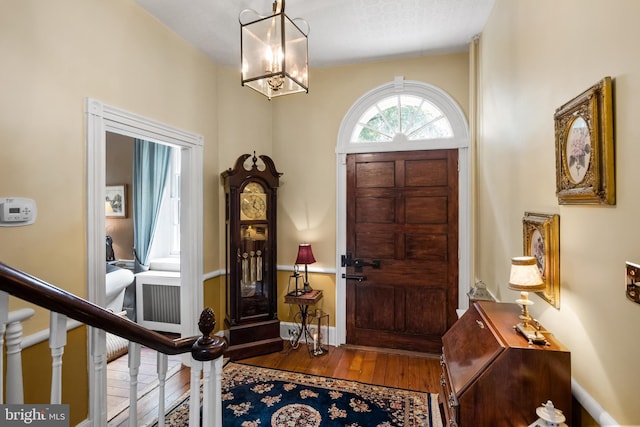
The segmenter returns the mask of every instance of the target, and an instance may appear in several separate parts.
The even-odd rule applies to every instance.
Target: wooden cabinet
[[[283,342],[280,336],[280,324],[277,313],[277,286],[276,277],[277,231],[277,190],[281,174],[277,171],[272,159],[264,155],[256,157],[254,152],[253,158],[250,154],[244,154],[237,159],[234,167],[221,173],[221,181],[225,189],[226,289],[226,305],[225,332],[229,347],[224,355],[234,360],[282,350]]]
[[[442,371],[440,397],[445,419],[445,426],[453,427],[490,426],[528,426],[538,418],[534,410],[548,400],[552,400],[556,408],[561,409],[567,418],[566,424],[571,425],[571,371],[570,352],[550,334],[546,334],[549,345],[529,344],[525,338],[514,330],[513,326],[519,322],[520,306],[515,304],[480,301],[473,303],[469,309],[447,332],[443,337]]]

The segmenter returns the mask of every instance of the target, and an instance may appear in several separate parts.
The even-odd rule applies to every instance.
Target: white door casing
[[[87,158],[87,299],[100,306],[105,305],[105,214],[104,210],[106,165],[106,132],[114,133],[180,147],[182,155],[181,208],[181,327],[181,336],[193,336],[198,334],[197,317],[203,306],[203,267],[202,240],[203,220],[202,216],[203,156],[203,137],[105,104],[95,99],[87,98],[85,103]],[[106,337],[104,331],[89,327],[89,421],[94,426],[107,426],[106,393]]]

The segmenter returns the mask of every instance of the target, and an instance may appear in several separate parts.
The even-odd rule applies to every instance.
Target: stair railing
[[[7,390],[6,403],[22,403],[23,397],[21,360],[22,322],[33,315],[33,309],[23,309],[8,313],[8,294],[51,311],[49,341],[52,357],[51,404],[61,403],[62,371],[62,358],[66,341],[66,321],[70,318],[102,331],[108,332],[129,340],[131,385],[130,394],[129,426],[137,426],[137,372],[140,361],[140,344],[158,352],[159,399],[158,412],[158,427],[164,426],[164,385],[167,368],[167,356],[190,352],[192,357],[189,420],[189,426],[222,426],[221,394],[222,356],[227,346],[225,338],[210,335],[216,326],[214,311],[205,307],[198,323],[202,336],[172,339],[146,328],[59,288],[0,262],[0,348],[6,335],[7,353]],[[0,404],[6,402],[2,393],[3,375],[2,359],[0,356]],[[106,413],[94,418],[94,425],[106,425]],[[203,392],[202,425],[200,421],[200,387],[201,377]]]

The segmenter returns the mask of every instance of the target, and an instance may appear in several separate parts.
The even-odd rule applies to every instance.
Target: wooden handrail
[[[150,330],[66,291],[0,262],[0,290],[21,299],[54,312],[60,313],[87,325],[101,329],[129,340],[138,343],[162,353],[174,355],[189,352],[197,353],[197,360],[213,360],[222,355],[227,346],[226,341],[220,337],[207,335],[213,330],[215,323],[215,318],[211,319],[213,312],[209,309],[205,309],[209,323],[207,327],[201,329],[206,337],[193,337],[172,339]],[[195,348],[191,347],[200,339],[200,343]],[[206,350],[203,350],[203,338],[206,343]]]

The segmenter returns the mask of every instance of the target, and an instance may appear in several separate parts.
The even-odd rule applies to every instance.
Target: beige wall
[[[106,103],[205,136],[205,170],[217,170],[216,84],[217,68],[201,53],[161,25],[131,0],[104,2],[96,0],[4,1],[0,3],[3,11],[0,17],[0,50],[4,65],[0,73],[5,84],[0,102],[0,124],[3,154],[0,158],[0,195],[34,198],[37,203],[39,217],[33,226],[0,229],[1,241],[13,243],[0,245],[0,260],[82,296],[86,295],[85,234],[86,144],[84,126],[84,99],[93,97]],[[217,247],[209,245],[204,247],[205,263],[210,269],[217,266]],[[211,206],[218,189],[205,179],[205,205]],[[217,215],[204,215],[206,230],[217,230]],[[26,333],[40,328],[42,324],[37,319],[26,324]],[[215,231],[207,236],[209,241],[218,239]]]
[[[86,150],[84,102],[88,96],[114,106],[203,136],[205,140],[204,155],[205,178],[204,187],[205,223],[205,269],[218,268],[218,242],[217,189],[209,172],[216,177],[218,172],[217,85],[217,67],[201,53],[161,25],[131,0],[53,0],[44,2],[37,0],[0,0],[0,55],[3,65],[0,69],[3,91],[0,101],[0,197],[31,197],[37,202],[38,214],[36,223],[26,227],[0,228],[0,260],[81,296],[86,296]],[[72,386],[65,382],[65,403],[70,403],[72,420],[77,422],[86,417],[86,386]],[[48,326],[48,313],[39,310],[36,317],[24,325],[27,335]],[[45,353],[33,356],[40,361],[50,357]],[[22,305],[11,298],[11,309]],[[86,379],[86,372],[79,372]]]
[[[632,0],[601,1],[597,0],[535,1],[497,0],[481,41],[481,134],[478,146],[478,276],[503,300],[515,300],[516,292],[507,289],[510,257],[522,254],[522,218],[525,211],[560,214],[560,246],[561,306],[558,311],[534,295],[532,313],[572,351],[572,376],[615,420],[624,425],[640,425],[640,407],[637,403],[637,386],[640,382],[640,373],[636,368],[640,345],[634,326],[640,321],[640,307],[625,299],[624,265],[626,260],[640,262],[640,250],[635,236],[640,200],[637,196],[638,171],[633,162],[640,157],[639,134],[634,124],[640,105],[640,59],[635,54],[640,33],[637,19],[640,15],[640,2]],[[554,110],[597,82],[605,76],[611,76],[614,81],[614,104],[617,188],[617,205],[613,207],[559,205],[555,194]]]
[[[272,104],[267,98],[248,88],[241,86],[239,70],[231,67],[218,67],[218,96],[216,100],[218,107],[218,120],[219,160],[215,168],[206,172],[205,182],[211,185],[218,204],[215,208],[219,218],[216,224],[216,229],[219,234],[220,238],[215,240],[205,240],[205,246],[216,247],[219,251],[217,263],[214,268],[224,268],[225,246],[224,235],[224,189],[220,180],[220,173],[234,166],[237,158],[246,153],[251,154],[273,156],[272,147]],[[278,159],[274,159],[276,167],[280,167]]]
[[[336,186],[336,147],[339,128],[343,118],[350,108],[359,98],[375,88],[394,80],[395,76],[402,76],[407,80],[417,80],[437,86],[445,91],[459,103],[463,111],[468,111],[468,52],[453,54],[316,69],[311,69],[309,94],[300,94],[274,99],[273,156],[277,166],[284,174],[281,179],[280,200],[278,223],[278,263],[292,265],[296,259],[298,244],[302,242],[311,243],[317,263],[311,268],[335,268]]]

